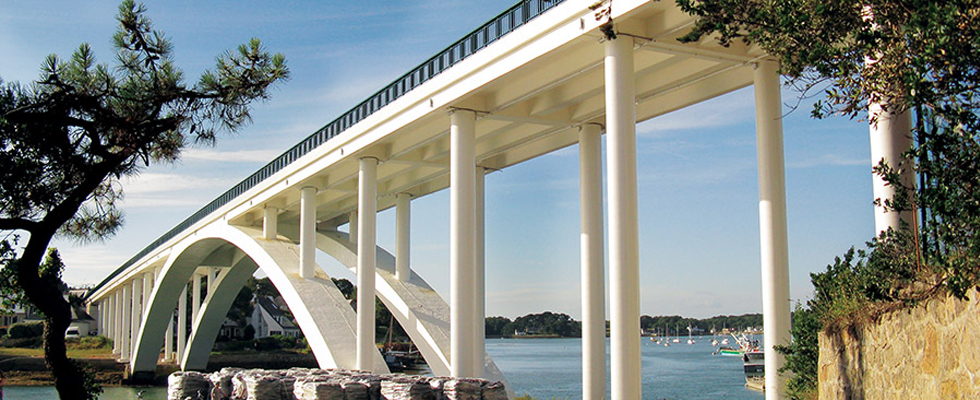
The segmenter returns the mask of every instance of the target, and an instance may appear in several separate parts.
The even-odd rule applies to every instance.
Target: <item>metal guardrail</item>
[[[218,197],[154,241],[122,265],[89,291],[90,295],[159,246],[176,236],[194,224],[309,152],[440,73],[565,0],[522,0],[411,70],[324,126]]]

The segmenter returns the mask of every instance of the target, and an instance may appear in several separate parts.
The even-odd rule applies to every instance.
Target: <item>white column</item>
[[[608,185],[610,296],[611,399],[616,400],[641,399],[641,379],[638,245],[635,110],[635,81],[632,39],[627,36],[605,42],[605,95],[608,155],[607,160]]]
[[[132,301],[133,297],[131,292],[132,284],[124,284],[122,287],[122,320],[120,334],[120,358],[119,360],[123,362],[128,362],[130,353],[130,335],[131,315]]]
[[[870,103],[869,109],[871,152],[871,159],[872,167],[876,166],[882,161],[893,169],[900,172],[902,181],[907,187],[911,188],[914,182],[910,161],[902,154],[911,148],[911,113],[907,111],[897,115],[884,110],[879,103]],[[909,211],[903,212],[887,211],[879,204],[875,209],[875,235],[890,228],[897,231],[900,227],[903,220],[910,225],[913,221],[912,216]],[[874,197],[882,202],[893,199],[897,191],[895,186],[888,185],[882,177],[877,174],[873,174],[873,191]]]
[[[196,328],[195,324],[197,319],[201,304],[201,280],[202,276],[196,272],[192,274],[192,291],[191,295],[192,299],[191,308],[191,324],[192,330]]]
[[[176,350],[177,363],[179,367],[183,359],[184,352],[186,347],[187,333],[187,312],[186,308],[187,296],[187,286],[185,283],[178,299],[177,315]]]
[[[300,262],[299,273],[300,277],[307,279],[313,279],[316,266],[315,261],[316,239],[315,222],[316,224],[316,188],[312,187],[304,187],[301,192],[300,238]]]
[[[593,124],[581,126],[579,132],[580,180],[580,202],[581,230],[580,237],[582,316],[582,400],[602,400],[605,396],[605,336],[604,281],[604,262],[603,243],[601,141],[600,126]]]
[[[357,222],[358,229],[357,246],[357,347],[356,368],[363,370],[373,370],[373,355],[377,350],[375,343],[375,280],[376,258],[376,226],[377,204],[377,170],[378,160],[372,156],[359,159],[358,217]]]
[[[141,320],[149,310],[149,305],[153,289],[154,279],[154,273],[148,272],[143,274],[143,290]]]
[[[205,269],[207,273],[206,277],[207,279],[207,284],[206,286],[207,290],[207,294],[204,301],[208,301],[210,299],[215,288],[215,283],[217,275],[218,267],[209,267]]]
[[[122,316],[122,290],[117,289],[114,295],[113,304],[113,319],[112,323],[113,327],[112,331],[113,333],[113,354],[121,354],[121,338]]]
[[[351,243],[357,245],[358,227],[358,211],[354,210],[349,213],[349,238]]]
[[[132,282],[131,321],[131,335],[129,343],[132,350],[135,351],[135,346],[138,337],[142,314],[142,304],[141,306],[143,295],[143,279],[139,278],[135,278]]]
[[[166,337],[165,335],[164,355],[163,362],[170,362],[174,360],[174,328],[173,313],[169,314],[170,319],[167,324]]]
[[[762,289],[765,341],[766,400],[786,399],[785,384],[778,371],[784,364],[784,356],[775,350],[775,345],[788,345],[790,341],[790,311],[785,186],[780,87],[777,61],[765,60],[757,63],[754,75],[756,111],[759,179],[759,195]]]
[[[473,355],[474,367],[473,376],[482,378],[484,374],[485,358],[485,316],[486,312],[485,269],[485,168],[478,166],[475,169],[475,208],[474,275],[474,283],[473,298],[474,302],[473,321]]]
[[[471,315],[474,308],[473,295],[474,272],[473,270],[475,237],[474,233],[475,205],[475,113],[467,110],[455,110],[451,115],[450,146],[450,211],[451,215],[450,228],[450,278],[451,292],[450,296],[451,356],[451,375],[455,377],[472,377],[474,373],[472,350],[473,346],[473,327]]]
[[[264,208],[263,221],[263,237],[268,240],[273,240],[277,239],[278,225],[278,208],[268,206]]]
[[[396,278],[403,282],[407,282],[410,278],[410,231],[411,209],[411,196],[406,193],[399,193],[396,197]]]

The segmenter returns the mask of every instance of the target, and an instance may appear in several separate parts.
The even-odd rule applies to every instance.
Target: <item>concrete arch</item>
[[[209,298],[193,325],[191,341],[181,361],[182,368],[202,368],[211,345],[230,304],[227,293],[239,291],[242,283],[256,268],[261,269],[278,289],[292,311],[320,366],[324,368],[353,368],[355,364],[355,313],[330,279],[318,267],[315,279],[301,279],[298,275],[298,246],[287,240],[262,240],[261,231],[253,228],[218,224],[213,224],[198,231],[192,236],[175,246],[161,272],[150,298],[150,306],[140,326],[130,363],[130,371],[151,371],[155,369],[165,332],[182,289],[197,267],[210,256],[223,247],[232,246],[251,261],[245,262],[241,259],[230,264],[232,271],[222,274],[216,286],[214,298]],[[387,374],[388,368],[378,351],[373,357],[374,372]],[[236,288],[234,282],[241,279]]]
[[[425,280],[413,271],[407,281],[400,281],[395,276],[395,257],[378,245],[376,259],[376,285],[377,295],[393,314],[419,349],[434,375],[441,376],[450,376],[450,307]],[[332,231],[320,231],[317,238],[317,248],[335,258],[356,274],[357,263],[356,245],[352,244],[347,233]],[[484,352],[484,379],[507,382],[499,369],[488,354]],[[509,392],[511,385],[505,384]]]

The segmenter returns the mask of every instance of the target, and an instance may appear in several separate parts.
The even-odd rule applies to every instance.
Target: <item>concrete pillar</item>
[[[211,297],[215,287],[218,268],[216,267],[207,267],[206,270],[207,285],[206,286],[207,290],[207,294],[204,301],[209,301]]]
[[[192,330],[197,328],[194,324],[196,324],[201,305],[201,275],[196,272],[192,274],[192,291],[191,295],[192,299],[191,308],[191,324]]]
[[[179,367],[182,361],[186,347],[187,333],[187,312],[186,308],[187,296],[187,285],[185,284],[179,296],[178,301],[177,314],[176,351],[177,363]]]
[[[154,272],[148,272],[143,274],[142,306],[141,319],[145,316],[148,311],[154,283]]]
[[[313,187],[303,187],[301,194],[300,236],[300,264],[299,273],[300,277],[307,279],[313,279],[316,266],[315,260],[316,240],[316,197],[317,189]]]
[[[377,184],[377,170],[378,160],[372,156],[359,159],[358,217],[357,222],[358,229],[357,246],[357,345],[356,368],[363,370],[373,370],[373,355],[377,350],[375,343],[375,287],[376,249]]]
[[[358,228],[358,212],[359,211],[355,210],[350,212],[349,217],[349,238],[351,243],[355,245],[357,244]]]
[[[411,203],[411,195],[404,193],[399,193],[396,197],[396,277],[399,281],[406,282],[410,279],[410,237]]]
[[[587,124],[579,128],[580,182],[580,207],[581,225],[580,242],[582,306],[582,400],[604,400],[606,390],[605,377],[605,347],[604,267],[602,201],[601,133],[599,125]]]
[[[167,324],[167,328],[165,336],[164,355],[163,362],[172,362],[174,359],[174,324],[173,315],[171,312],[170,319]]]
[[[120,356],[119,360],[122,362],[128,362],[130,353],[130,342],[132,302],[133,298],[132,293],[132,284],[122,284],[122,299],[121,303],[122,307],[122,318],[119,338]]]
[[[790,341],[790,307],[785,182],[781,111],[780,83],[777,61],[764,60],[757,63],[754,75],[756,109],[759,185],[759,196],[762,288],[765,340],[766,400],[786,399],[785,383],[778,371],[785,362],[784,356],[775,350],[775,345],[788,345]]]
[[[131,335],[129,348],[135,351],[135,346],[138,337],[142,314],[143,284],[143,279],[139,278],[135,278],[132,282],[131,321],[130,329]]]
[[[278,208],[267,206],[264,208],[263,221],[263,237],[268,240],[273,240],[277,239],[278,229]]]
[[[121,354],[121,338],[122,316],[122,290],[117,289],[114,296],[113,303],[113,354]]]
[[[638,243],[635,111],[635,78],[633,56],[633,40],[628,37],[622,36],[605,42],[605,96],[608,156],[607,161],[608,184],[610,300],[611,399],[616,400],[641,399],[641,381]]]
[[[909,188],[913,187],[914,177],[911,162],[902,154],[911,148],[911,113],[907,111],[900,114],[895,114],[885,110],[877,102],[869,105],[871,163],[873,168],[883,161],[893,169],[899,171],[904,185]],[[901,226],[901,220],[911,225],[914,221],[909,211],[902,212],[888,211],[883,207],[884,201],[893,199],[897,191],[895,186],[888,185],[882,177],[877,174],[873,174],[873,193],[875,198],[883,203],[875,207],[875,235],[890,228],[897,231]]]
[[[482,378],[484,374],[485,358],[485,318],[486,310],[485,264],[485,168],[478,166],[475,169],[475,201],[474,206],[475,210],[474,273],[474,283],[473,298],[474,302],[473,321],[473,355],[474,367],[473,376]]]
[[[450,211],[451,215],[450,228],[450,283],[451,287],[450,306],[451,375],[455,377],[472,377],[474,373],[474,362],[472,354],[474,329],[471,316],[474,306],[473,298],[474,276],[473,265],[475,258],[475,227],[474,223],[475,215],[475,113],[467,110],[455,110],[451,115],[450,144]]]

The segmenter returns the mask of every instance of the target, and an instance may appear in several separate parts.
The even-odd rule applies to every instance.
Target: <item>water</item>
[[[696,344],[677,343],[667,347],[659,346],[644,337],[641,348],[643,399],[696,400],[703,399],[760,400],[764,398],[762,393],[745,388],[741,357],[711,355],[710,337],[698,338]],[[486,348],[519,396],[526,393],[539,400],[564,399],[572,400],[581,399],[581,339],[488,339]],[[144,400],[166,400],[166,388],[143,388],[107,387],[100,400],[135,400],[140,391]],[[53,387],[9,387],[4,388],[4,400],[26,400],[53,399],[57,397]]]
[[[710,337],[696,338],[696,344],[688,345],[682,337],[682,343],[672,343],[670,347],[658,345],[646,338],[642,338],[641,352],[642,368],[642,390],[644,399],[696,400],[703,399],[762,400],[765,396],[760,392],[745,388],[744,374],[740,357],[712,355],[713,348],[710,344]],[[581,339],[489,339],[487,343],[487,350],[507,378],[518,395],[526,393],[539,400],[561,399],[581,399]]]

